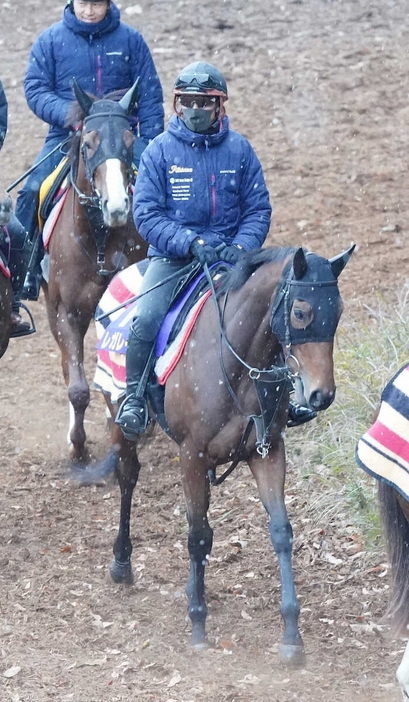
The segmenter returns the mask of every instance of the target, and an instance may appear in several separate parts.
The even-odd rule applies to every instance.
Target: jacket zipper
[[[214,174],[212,174],[211,177],[211,193],[212,211],[212,215],[216,216],[216,192],[215,183],[216,179]]]

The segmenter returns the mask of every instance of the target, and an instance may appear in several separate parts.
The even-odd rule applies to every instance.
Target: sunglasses
[[[217,96],[201,95],[193,95],[183,94],[177,97],[181,107],[193,108],[195,104],[197,108],[210,108],[215,106],[218,100]]]

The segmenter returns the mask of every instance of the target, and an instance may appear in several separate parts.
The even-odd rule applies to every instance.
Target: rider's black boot
[[[11,319],[11,330],[10,337],[14,338],[31,334],[35,331],[33,320],[30,312],[25,306],[21,304],[20,299],[24,278],[27,268],[29,253],[24,245],[20,248],[11,248],[8,263],[11,275],[11,280],[13,296]],[[21,306],[25,309],[30,319],[30,323],[23,321],[20,314]],[[21,226],[19,222],[17,226]],[[14,240],[18,240],[16,236]]]
[[[301,425],[317,417],[317,412],[309,408],[299,404],[293,401],[290,401],[289,405],[287,427],[293,427]]]
[[[134,442],[145,431],[148,420],[148,413],[147,402],[145,398],[145,391],[154,358],[154,350],[155,342],[140,340],[130,329],[126,358],[127,387],[125,399],[118,412],[115,421],[120,427],[126,439]]]
[[[42,278],[41,263],[44,253],[44,251],[41,234],[37,228],[32,240],[29,245],[31,250],[23,286],[21,293],[21,299],[28,300],[34,301],[38,300]]]

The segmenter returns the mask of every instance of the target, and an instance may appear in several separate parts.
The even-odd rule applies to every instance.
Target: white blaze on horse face
[[[104,220],[107,226],[112,227],[124,226],[126,224],[130,205],[129,197],[124,180],[122,169],[122,162],[118,159],[108,159],[105,163],[106,168],[105,187],[101,192],[101,203]]]

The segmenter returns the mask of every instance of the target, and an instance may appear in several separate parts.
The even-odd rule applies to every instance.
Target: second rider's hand
[[[215,248],[207,244],[201,239],[195,239],[192,243],[190,247],[190,251],[196,260],[202,265],[206,264],[210,266],[220,260],[220,256],[215,249]]]
[[[233,244],[231,245],[227,245],[220,251],[219,256],[221,260],[229,263],[234,265],[239,259],[244,252],[243,248],[238,245]]]

